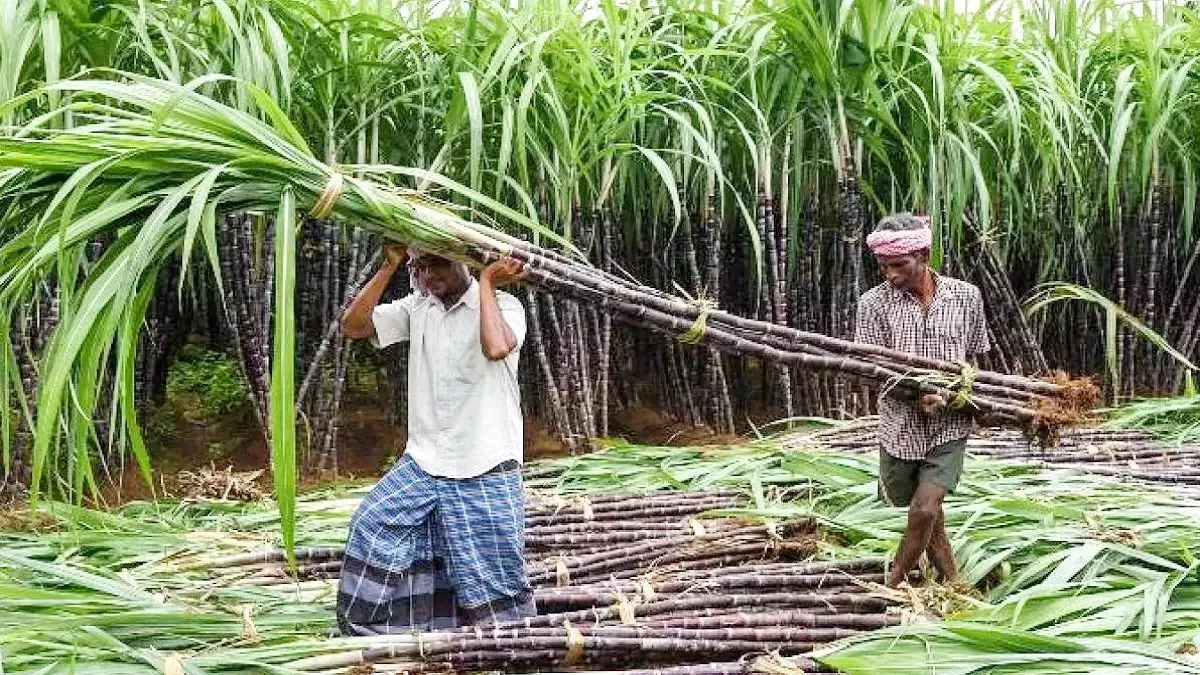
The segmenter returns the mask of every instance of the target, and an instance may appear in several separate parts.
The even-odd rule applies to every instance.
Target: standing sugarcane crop
[[[856,340],[916,355],[964,363],[964,380],[969,378],[970,367],[965,362],[989,351],[990,347],[981,293],[974,285],[934,273],[928,264],[932,239],[928,218],[902,212],[883,218],[866,241],[887,280],[863,294],[857,303]],[[953,493],[959,480],[972,419],[961,409],[964,396],[951,402],[937,393],[924,394],[919,401],[885,389],[879,399],[879,496],[891,506],[908,506],[908,521],[889,577],[889,585],[898,586],[925,552],[945,583],[957,582],[958,572],[946,531],[942,503],[946,493]]]
[[[523,279],[524,266],[506,257],[486,267],[476,282],[465,265],[409,246],[407,265],[418,289],[401,300],[381,305],[378,300],[406,254],[400,246],[389,246],[380,270],[349,306],[342,324],[348,339],[368,338],[377,349],[402,341],[409,342],[408,436],[405,454],[363,501],[352,518],[341,574],[337,603],[338,626],[344,635],[386,634],[414,629],[442,629],[465,624],[517,619],[536,614],[524,559],[524,505],[522,475],[522,421],[517,378],[519,351],[526,333],[524,309],[514,297],[496,289]]]

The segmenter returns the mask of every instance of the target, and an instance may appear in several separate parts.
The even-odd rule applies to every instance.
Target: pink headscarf
[[[932,232],[928,225],[928,219],[925,217],[926,227],[908,230],[881,230],[873,232],[867,236],[866,241],[868,247],[875,255],[884,256],[893,256],[910,255],[919,251],[931,248],[932,240]]]

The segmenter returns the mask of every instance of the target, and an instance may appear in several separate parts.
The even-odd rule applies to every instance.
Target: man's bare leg
[[[908,572],[916,566],[919,558],[930,546],[934,528],[941,513],[941,506],[946,490],[935,483],[922,482],[918,486],[910,503],[906,529],[893,564],[888,585],[894,587],[906,579]]]
[[[958,571],[951,544],[946,531],[944,511],[939,503],[937,520],[933,527],[929,544],[926,552],[931,562],[939,575],[942,584],[951,584],[958,581]]]

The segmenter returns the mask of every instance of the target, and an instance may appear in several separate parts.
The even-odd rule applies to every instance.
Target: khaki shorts
[[[881,500],[892,506],[908,506],[919,484],[923,482],[932,482],[942,487],[949,493],[953,493],[960,479],[967,442],[965,438],[934,447],[922,460],[906,460],[893,457],[881,448],[879,452],[879,470],[878,493]]]

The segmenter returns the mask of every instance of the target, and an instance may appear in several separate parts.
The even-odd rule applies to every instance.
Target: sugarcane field
[[[0,623],[0,675],[410,674],[845,675],[1200,675],[1200,3],[1168,0],[0,0]]]

